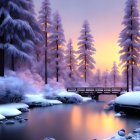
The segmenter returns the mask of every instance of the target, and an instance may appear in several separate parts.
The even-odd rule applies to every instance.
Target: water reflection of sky
[[[125,123],[118,118],[114,118],[114,112],[106,113],[103,111],[96,112],[97,110],[97,108],[92,108],[92,110],[91,111],[90,107],[85,107],[83,112],[83,108],[82,108],[78,106],[74,106],[71,113],[71,123],[72,127],[75,132],[81,131],[82,128],[83,130],[83,132],[87,132],[87,137],[92,138],[95,134],[95,138],[105,138],[105,136],[109,136],[115,134],[119,129],[124,128],[126,129]],[[101,134],[102,133],[104,134]]]
[[[116,133],[120,128],[124,128],[127,132],[132,132],[133,128],[138,127],[137,121],[140,119],[137,117],[131,117],[127,116],[123,118],[114,118],[114,113],[112,112],[104,112],[103,108],[105,104],[103,103],[85,103],[87,104],[77,105],[61,105],[44,108],[38,108],[32,109],[29,113],[25,113],[24,112],[23,117],[29,119],[25,125],[20,128],[18,123],[17,127],[16,125],[10,126],[5,126],[4,129],[0,129],[3,134],[3,136],[5,138],[7,134],[9,139],[2,139],[3,140],[12,140],[9,138],[14,138],[14,140],[43,140],[43,138],[48,137],[53,137],[57,139],[55,140],[91,140],[95,138],[99,140],[103,140],[105,138],[110,137]],[[18,134],[18,137],[14,137],[17,136],[14,134]]]

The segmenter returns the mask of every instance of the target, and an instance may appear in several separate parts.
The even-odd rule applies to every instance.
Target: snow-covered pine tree
[[[48,49],[49,41],[49,37],[51,22],[51,13],[50,2],[49,0],[45,0],[42,2],[42,6],[41,9],[39,13],[40,13],[39,20],[39,22],[43,31],[44,40],[45,50],[44,49],[45,53],[45,84],[49,83],[48,82],[47,78],[48,80]]]
[[[94,66],[96,62],[95,61],[93,57],[93,56],[95,53],[96,49],[94,47],[93,41],[94,43],[93,36],[89,33],[91,32],[90,30],[90,26],[88,22],[89,21],[84,21],[84,23],[82,27],[83,29],[81,31],[81,36],[79,37],[79,41],[78,46],[79,46],[78,50],[79,48],[78,52],[79,56],[78,58],[80,61],[79,67],[79,71],[80,71],[85,80],[86,83],[87,79],[87,76],[89,76],[91,72],[91,70],[95,68],[95,66]]]
[[[51,70],[54,72],[52,73],[56,73],[56,80],[58,83],[60,75],[62,76],[64,71],[64,53],[65,39],[63,27],[61,22],[61,18],[58,12],[55,12],[53,16],[53,18],[51,30],[51,34],[49,38],[50,40],[49,50],[49,54],[50,58],[49,58]]]
[[[77,66],[78,66],[76,56],[75,57],[76,51],[74,51],[72,40],[70,39],[67,45],[67,50],[65,52],[65,56],[66,54],[65,59],[66,67],[67,67],[70,79],[71,78],[73,78],[76,72]]]
[[[116,84],[119,79],[120,75],[119,74],[118,65],[117,67],[116,61],[114,61],[111,73],[110,72],[111,81],[113,82],[113,86],[116,87]]]
[[[40,30],[36,21],[33,15],[30,13],[28,5],[29,5],[29,1],[25,0],[17,0],[19,1],[12,0],[2,1],[4,0],[0,1],[0,43],[0,47],[1,51],[6,51],[11,57],[11,67],[13,71],[14,69],[15,59],[19,61],[19,59],[21,60],[25,59],[27,60],[31,60],[31,58],[29,54],[34,48],[35,46],[34,44],[39,41],[40,41],[41,37],[39,30],[40,32]],[[2,72],[4,68],[1,62]]]
[[[127,91],[129,91],[129,72],[131,69],[131,87],[133,92],[134,86],[134,72],[137,67],[138,63],[139,65],[139,61],[140,43],[140,34],[139,29],[140,31],[139,16],[139,12],[137,8],[137,0],[127,0],[126,4],[124,20],[122,24],[125,26],[125,27],[120,34],[120,41],[119,39],[121,49],[120,53],[121,55],[120,59],[124,69],[126,70],[127,78]]]

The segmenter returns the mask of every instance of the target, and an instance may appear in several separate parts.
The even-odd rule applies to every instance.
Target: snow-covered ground
[[[19,110],[22,109],[27,109],[29,106],[25,104],[21,103],[13,103],[11,104],[6,104],[0,105],[0,120],[6,119],[4,118],[7,117],[12,117],[17,116],[23,113]]]
[[[115,103],[123,105],[138,106],[140,106],[140,91],[134,91],[136,92],[132,92],[126,93],[120,96],[115,99]]]
[[[125,134],[125,130],[124,129],[120,129],[116,135],[110,138],[104,139],[105,140],[140,140],[140,128],[136,128],[138,129],[134,129],[133,132],[134,133],[130,133],[127,135]]]

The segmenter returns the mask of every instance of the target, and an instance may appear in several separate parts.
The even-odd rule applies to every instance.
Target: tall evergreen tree
[[[4,57],[4,53],[2,52],[6,51],[11,57],[11,67],[13,71],[15,66],[15,59],[15,58],[19,58],[17,59],[16,60],[24,60],[22,59],[30,60],[31,58],[29,54],[35,47],[35,43],[41,38],[41,36],[39,32],[40,31],[36,21],[34,17],[29,11],[28,4],[29,6],[29,1],[25,0],[17,0],[19,1],[12,0],[2,1],[4,0],[0,1],[0,46],[0,50],[3,55],[1,57]],[[1,60],[0,64],[2,69],[1,72],[0,76],[4,75],[2,73],[4,70],[4,63],[3,58],[0,59]]]
[[[42,4],[42,5],[41,9],[39,13],[40,13],[39,20],[40,23],[44,34],[44,38],[45,42],[44,41],[45,47],[45,84],[49,83],[48,82],[47,78],[48,80],[48,52],[47,48],[48,50],[49,41],[49,37],[51,22],[51,14],[50,1],[48,0],[44,0]]]
[[[95,66],[94,66],[96,62],[95,61],[93,57],[93,56],[95,53],[96,49],[94,47],[93,41],[94,43],[93,36],[89,33],[91,32],[90,30],[90,26],[88,22],[89,21],[84,21],[84,23],[82,27],[83,29],[81,31],[81,36],[79,38],[79,44],[78,42],[79,49],[78,51],[79,55],[78,59],[80,60],[79,69],[79,70],[84,78],[86,83],[87,79],[87,76],[89,76],[91,72],[91,70],[95,68]]]
[[[76,70],[78,65],[77,64],[76,55],[75,57],[76,51],[74,51],[73,44],[72,45],[72,40],[70,39],[68,43],[66,53],[65,51],[66,54],[65,59],[66,65],[68,69],[69,77],[72,78],[74,77]]]
[[[64,53],[65,39],[63,27],[61,22],[61,18],[58,12],[57,12],[55,13],[54,14],[52,24],[51,30],[51,34],[49,38],[50,40],[49,53],[50,59],[49,57],[50,61],[50,67],[52,67],[52,72],[53,70],[55,74],[56,72],[56,79],[57,83],[59,81],[59,77],[63,75],[64,69]]]
[[[113,80],[113,86],[116,87],[116,84],[119,79],[119,72],[118,67],[115,61],[114,61],[111,73],[110,72],[111,80],[112,82]]]
[[[129,83],[130,75],[129,71],[131,70],[131,86],[133,92],[134,88],[134,72],[137,67],[138,63],[139,65],[139,61],[140,43],[140,34],[139,29],[140,31],[139,16],[139,12],[137,8],[137,0],[127,0],[126,4],[124,20],[122,24],[125,26],[125,27],[120,34],[120,41],[119,39],[121,49],[120,53],[121,55],[120,60],[121,58],[121,63],[126,71],[127,77],[127,91],[129,91]]]

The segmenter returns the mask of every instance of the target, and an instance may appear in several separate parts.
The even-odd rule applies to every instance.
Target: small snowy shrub
[[[50,84],[44,86],[42,90],[42,92],[46,98],[51,99],[56,99],[62,102],[67,104],[72,103],[78,103],[83,102],[83,98],[79,95],[75,93],[67,92],[61,83],[55,82],[53,79],[50,83]]]
[[[16,102],[18,102],[22,100],[23,99],[23,95],[24,95],[28,88],[28,85],[21,79],[14,77],[8,77],[2,78],[1,76],[0,81],[0,103]]]
[[[43,92],[45,97],[50,98],[55,97],[61,92],[65,90],[64,86],[62,85],[64,84],[59,83],[54,80],[50,80],[49,82],[50,83],[46,85],[42,88],[42,92]]]

